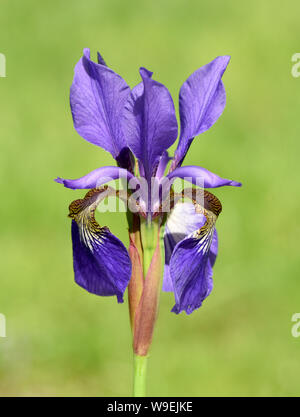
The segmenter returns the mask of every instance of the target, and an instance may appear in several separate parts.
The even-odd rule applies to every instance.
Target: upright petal
[[[174,179],[177,177],[183,179],[201,187],[206,188],[217,188],[223,186],[241,186],[242,184],[235,181],[222,178],[215,174],[209,171],[204,168],[197,166],[183,166],[176,169],[166,176],[169,180]]]
[[[124,80],[116,73],[107,67],[102,57],[98,53],[98,64],[90,60],[90,50],[85,48],[83,56],[76,65],[74,77],[70,92],[70,101],[75,130],[88,141],[103,148],[111,153],[114,158],[117,158],[121,151],[126,148],[126,144],[120,124],[120,114],[122,113],[124,105],[130,93],[130,89]]]
[[[221,80],[223,74],[230,60],[230,56],[220,56],[211,62],[195,71],[185,82],[181,88],[179,96],[179,107],[181,126],[181,130],[180,137],[173,164],[172,169],[181,164],[185,156],[194,137],[208,130],[217,120],[221,115],[224,109],[226,101],[226,96],[224,86]]]
[[[105,167],[101,167],[97,169],[78,179],[70,180],[72,179],[63,179],[58,177],[54,180],[68,188],[75,189],[89,189],[98,187],[112,180],[115,180],[121,178],[126,178],[128,181],[133,178],[138,182],[138,178],[133,177],[135,176],[125,169],[120,168],[113,166],[109,166]]]
[[[73,262],[76,283],[88,291],[94,294],[104,296],[109,296],[116,295],[118,302],[123,302],[123,294],[129,282],[131,273],[131,262],[127,251],[124,245],[118,238],[111,234],[107,227],[100,227],[96,221],[94,215],[95,210],[100,201],[106,196],[105,189],[95,189],[89,191],[83,199],[74,201],[70,206],[70,216],[72,220]]]
[[[160,158],[157,169],[156,174],[155,174],[157,178],[161,179],[164,175],[167,165],[172,158],[169,155],[167,151],[164,151],[161,157]]]
[[[149,182],[158,163],[160,157],[166,149],[172,145],[176,139],[177,135],[177,123],[175,113],[174,105],[170,94],[166,87],[151,78],[153,73],[141,67],[140,72],[143,82],[136,86],[133,90],[127,102],[124,113],[123,124],[123,128],[128,146],[143,165],[145,176]]]

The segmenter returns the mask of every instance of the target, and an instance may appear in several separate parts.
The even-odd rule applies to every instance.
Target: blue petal
[[[181,88],[179,96],[179,107],[181,126],[181,130],[180,137],[173,164],[173,170],[176,166],[181,165],[194,137],[208,130],[217,120],[221,115],[224,109],[226,101],[225,89],[221,80],[223,74],[230,60],[230,56],[220,56],[211,62],[195,71],[185,82]]]
[[[208,233],[204,234],[199,238],[195,236],[191,236],[184,239],[177,244],[173,252],[170,263],[170,275],[173,283],[175,299],[176,303],[172,310],[177,314],[184,310],[188,314],[199,308],[204,300],[210,293],[213,287],[212,276],[212,268],[216,255],[216,242],[212,251],[210,251],[213,239],[214,230],[210,230]],[[215,235],[215,242],[217,238]]]
[[[165,228],[164,233],[165,264],[164,270],[163,287],[162,286],[163,291],[173,291],[173,286],[169,271],[169,265],[172,254],[177,243],[185,238],[195,231],[202,227],[206,220],[204,214],[196,213],[193,203],[177,203],[168,217]]]
[[[122,151],[127,146],[124,137],[120,124],[120,115],[123,111],[124,105],[130,93],[130,88],[121,77],[105,65],[103,58],[98,54],[98,64],[90,60],[90,53],[89,49],[84,49],[84,55],[76,65],[74,77],[70,92],[70,101],[75,130],[88,141],[103,148],[111,153],[115,159]]]
[[[182,239],[180,238],[186,233],[182,233],[177,240],[178,242],[173,250],[169,264],[169,275],[172,282],[176,303],[172,311],[178,314],[183,311],[189,314],[201,306],[203,301],[210,293],[212,289],[212,269],[216,259],[218,247],[218,242],[215,230],[215,223],[222,209],[221,202],[212,194],[204,189],[203,194],[203,201],[193,197],[193,193],[189,196],[193,201],[195,207],[196,213],[204,215],[206,219],[205,223],[199,228]],[[198,223],[195,213],[190,213],[189,220],[181,219],[188,226],[179,226],[179,215],[171,229],[178,230],[182,227],[183,232],[188,233],[188,228],[193,229]],[[199,219],[199,224],[204,221]],[[184,207],[183,213],[187,211]]]
[[[215,174],[209,171],[204,168],[197,166],[184,166],[175,169],[174,171],[167,175],[167,178],[171,180],[177,177],[183,179],[192,183],[200,187],[207,188],[215,188],[223,186],[241,186],[242,184],[238,182],[231,180],[222,178]]]
[[[140,72],[143,82],[136,86],[133,90],[127,102],[124,114],[123,123],[123,128],[128,146],[143,166],[146,178],[148,182],[157,166],[159,159],[163,152],[173,144],[177,137],[177,123],[174,106],[171,96],[166,87],[151,78],[152,73],[141,67]]]
[[[167,151],[164,151],[159,161],[158,166],[156,173],[156,177],[160,179],[163,177],[166,169],[167,165],[172,158],[169,155]]]
[[[101,167],[78,179],[70,180],[72,179],[63,179],[59,177],[55,179],[55,181],[64,185],[65,187],[73,189],[89,189],[98,187],[112,180],[115,180],[119,178],[126,178],[128,181],[133,178],[138,182],[134,175],[125,169],[112,166],[105,167]]]
[[[69,216],[73,219],[72,224],[73,262],[75,278],[75,282],[89,292],[97,295],[106,296],[111,296],[116,295],[118,302],[123,302],[123,295],[130,279],[131,273],[131,263],[128,252],[122,242],[110,232],[107,227],[100,227],[96,221],[94,215],[95,208],[102,198],[101,196],[102,190],[92,190],[87,193],[84,199],[74,201],[70,206],[70,212]]]

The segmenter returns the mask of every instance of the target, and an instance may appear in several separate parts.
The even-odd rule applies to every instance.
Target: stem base
[[[144,356],[134,355],[134,365],[133,386],[133,396],[136,397],[145,397],[146,395],[146,380],[147,360],[147,356]]]

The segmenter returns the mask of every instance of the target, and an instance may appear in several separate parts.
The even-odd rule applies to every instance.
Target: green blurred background
[[[244,182],[241,189],[227,187],[214,192],[223,202],[223,212],[218,221],[220,244],[219,255],[214,271],[214,290],[201,308],[190,316],[169,313],[174,301],[172,294],[163,294],[149,365],[148,394],[165,396],[298,395],[300,379],[300,340],[291,336],[292,314],[300,312],[299,233],[299,137],[300,79],[291,76],[292,54],[300,52],[299,1],[293,1],[194,1],[174,0],[170,1],[72,0],[46,2],[2,0],[0,20],[0,50],[7,58],[7,78],[0,78],[1,189],[0,276],[0,313],[6,314],[7,338],[0,338],[0,395],[126,396],[131,394],[131,342],[127,301],[119,306],[114,298],[101,298],[89,294],[73,283],[70,222],[67,216],[69,202],[82,196],[84,192],[67,190],[53,181],[54,177],[76,178],[102,165],[115,163],[109,154],[84,140],[74,131],[69,106],[69,89],[73,76],[73,69],[84,47],[90,47],[94,58],[98,49],[112,68],[123,76],[132,87],[139,81],[138,68],[143,65],[154,71],[154,76],[170,89],[178,111],[178,90],[188,75],[220,54],[230,54],[232,59],[224,78],[227,94],[227,104],[224,114],[213,128],[194,141],[185,163],[201,165],[222,176]],[[99,221],[107,225],[127,243],[127,232],[123,214],[104,214]]]

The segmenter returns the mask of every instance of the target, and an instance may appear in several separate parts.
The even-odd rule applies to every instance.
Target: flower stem
[[[147,277],[147,273],[151,263],[152,259],[156,246],[157,236],[159,225],[158,220],[148,224],[147,220],[142,219],[141,224],[141,234],[143,249],[143,257],[144,277]]]
[[[133,387],[133,397],[145,397],[146,395],[146,380],[147,360],[147,356],[144,356],[134,355],[134,366]]]

